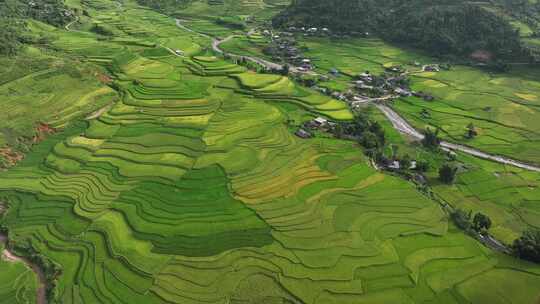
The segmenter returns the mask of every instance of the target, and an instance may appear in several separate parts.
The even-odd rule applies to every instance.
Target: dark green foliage
[[[21,47],[21,43],[20,39],[22,30],[20,29],[24,27],[24,22],[11,18],[0,18],[0,28],[3,28],[0,32],[0,55],[4,55],[11,56],[16,54]]]
[[[377,149],[379,146],[379,141],[376,134],[372,132],[368,131],[364,132],[363,132],[359,142],[363,146],[367,149]]]
[[[444,164],[439,170],[439,178],[442,182],[447,184],[451,184],[454,182],[457,171],[457,168],[455,168],[448,164]]]
[[[455,224],[460,228],[466,231],[470,230],[471,226],[471,216],[470,212],[468,213],[461,209],[458,209],[453,212],[452,211],[451,217]]]
[[[467,126],[467,130],[466,137],[470,139],[471,139],[477,136],[478,133],[477,132],[475,127],[473,123],[471,123]]]
[[[522,236],[514,241],[513,246],[514,253],[520,258],[528,260],[533,262],[540,263],[540,230],[529,230],[524,232]]]
[[[491,220],[487,215],[480,213],[476,213],[473,219],[473,228],[478,232],[479,232],[483,230],[489,230],[492,224]]]
[[[103,25],[98,24],[94,24],[91,29],[91,31],[96,33],[100,35],[107,36],[112,36],[113,34],[112,30],[108,27]]]
[[[433,131],[432,129],[428,128],[424,131],[424,139],[422,140],[422,144],[427,148],[432,149],[437,149],[440,143],[440,140],[438,136],[439,130]]]
[[[425,161],[418,161],[416,166],[416,170],[420,172],[426,172],[428,171],[430,166],[429,162]]]
[[[238,17],[236,16],[232,17],[226,16],[228,17],[221,17],[216,20],[216,23],[233,29],[238,29],[242,30],[246,28],[246,23]]]
[[[411,166],[411,158],[407,153],[405,156],[404,155],[400,161],[401,169],[404,170],[408,170]]]
[[[452,1],[442,0],[433,1],[417,0],[393,0],[387,1],[365,0],[352,1],[346,0],[293,0],[293,5],[274,19],[274,24],[278,26],[294,25],[299,26],[313,26],[328,27],[335,32],[355,32],[359,33],[374,32],[386,40],[425,49],[433,53],[443,55],[451,54],[458,55],[468,55],[477,50],[485,50],[495,55],[503,58],[517,55],[521,52],[518,33],[507,20],[477,4],[473,4],[463,0]]]

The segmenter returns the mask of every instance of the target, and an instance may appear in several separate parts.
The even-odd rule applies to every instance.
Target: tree
[[[390,145],[392,152],[392,159],[397,159],[399,148],[399,146],[394,144],[392,144]]]
[[[512,248],[516,256],[523,259],[538,263],[540,263],[540,230],[529,230],[524,232],[522,236],[514,241]]]
[[[431,149],[435,149],[439,147],[440,141],[439,136],[438,138],[439,129],[435,130],[434,132],[431,128],[427,128],[424,132],[424,139],[422,140],[422,144],[427,148]]]
[[[282,67],[281,72],[281,74],[285,76],[289,75],[290,70],[290,66],[287,64],[286,64]]]
[[[418,161],[416,166],[416,170],[420,172],[427,172],[429,169],[429,162],[425,161]]]
[[[363,133],[359,143],[367,149],[377,149],[379,146],[379,141],[377,137],[373,132],[367,131]]]
[[[452,184],[454,181],[457,172],[457,168],[455,168],[448,164],[444,164],[439,170],[439,179],[444,183],[448,184]]]
[[[471,139],[477,136],[477,132],[475,127],[473,123],[471,121],[467,127],[467,132],[466,137],[470,139]]]
[[[489,230],[492,224],[491,220],[488,216],[481,213],[476,213],[473,219],[473,228],[478,232],[479,232],[483,230]]]
[[[344,134],[344,129],[342,125],[338,123],[332,130],[333,133],[336,138],[342,138]]]
[[[411,166],[411,159],[409,155],[407,154],[401,159],[400,163],[402,171],[403,170],[408,170]]]
[[[467,231],[471,228],[471,224],[470,222],[471,216],[470,212],[468,213],[461,209],[458,209],[453,212],[452,211],[451,217],[455,224],[460,228],[466,231]]]

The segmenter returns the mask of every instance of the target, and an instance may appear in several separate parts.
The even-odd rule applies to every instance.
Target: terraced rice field
[[[3,109],[0,113],[0,146],[7,144],[14,144],[17,138],[23,136],[31,138],[34,134],[34,128],[39,122],[48,124],[56,128],[64,127],[67,122],[85,115],[118,99],[116,92],[99,81],[100,70],[94,67],[55,57],[49,56],[36,49],[31,49],[17,58],[8,60],[7,67],[4,67],[2,73],[6,73],[6,79],[0,86]],[[19,65],[19,61],[27,61],[26,56],[37,56],[36,60],[41,60],[40,64],[28,69]]]
[[[0,224],[9,229],[10,242],[35,250],[63,269],[49,300],[64,303],[451,303],[508,303],[500,294],[511,295],[517,303],[534,303],[540,296],[540,267],[489,251],[451,225],[441,207],[418,192],[410,182],[372,170],[354,142],[319,137],[303,141],[293,135],[287,123],[294,107],[337,120],[346,120],[352,117],[342,104],[300,87],[281,76],[256,74],[203,52],[184,58],[163,52],[159,44],[170,35],[204,47],[204,41],[174,26],[174,20],[125,2],[120,16],[116,6],[101,0],[100,11],[88,7],[91,16],[124,33],[102,45],[100,56],[95,53],[99,43],[95,34],[85,34],[88,43],[73,55],[88,63],[97,62],[109,71],[120,98],[106,113],[90,121],[74,123],[39,144],[16,168],[0,173],[0,199],[10,206]],[[83,34],[55,31],[57,45],[66,51],[74,49],[68,36]]]

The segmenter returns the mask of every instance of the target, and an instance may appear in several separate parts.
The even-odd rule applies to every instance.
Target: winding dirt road
[[[231,53],[227,53],[220,48],[220,45],[232,39],[238,35],[231,35],[223,39],[219,39],[215,38],[203,33],[197,32],[183,25],[181,19],[176,19],[176,24],[178,27],[190,32],[194,33],[206,38],[212,39],[212,49],[216,52],[220,54],[226,55],[230,57],[235,59],[239,59],[243,58],[248,61],[252,62],[261,66],[267,69],[275,69],[279,70],[283,68],[283,65],[268,61],[264,59],[256,57],[248,56],[244,56]]]

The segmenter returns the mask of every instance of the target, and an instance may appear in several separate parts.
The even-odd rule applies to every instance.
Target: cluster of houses
[[[392,67],[388,68],[391,73],[384,73],[383,75],[379,76],[372,75],[369,71],[357,75],[356,80],[352,83],[353,87],[360,95],[354,96],[353,99],[356,103],[360,103],[371,98],[378,98],[389,95],[404,97],[409,97],[413,96],[421,98],[427,101],[431,101],[435,98],[427,93],[420,91],[417,92],[410,90],[406,75],[401,72],[403,70],[399,67]],[[397,75],[394,73],[400,73]]]
[[[274,60],[280,61],[282,60],[296,67],[297,70],[301,72],[305,72],[313,70],[315,66],[313,64],[310,59],[303,57],[292,32],[282,32],[278,35],[274,35],[268,30],[264,30],[261,34],[271,37],[271,42],[264,50],[265,54],[272,56]]]
[[[414,170],[417,168],[417,161],[413,160],[412,162],[411,160],[408,168],[403,168],[402,164],[403,163],[398,160],[392,160],[394,161],[390,161],[386,166],[387,169],[390,170],[401,170],[405,169]]]
[[[325,27],[321,28],[315,27],[295,27],[293,26],[288,28],[289,32],[299,32],[304,34],[304,36],[326,36],[331,35],[331,30]]]
[[[316,130],[323,131],[327,132],[333,130],[337,124],[326,119],[322,117],[318,117],[314,119],[306,122],[295,132],[295,135],[301,138],[305,139],[313,137],[313,133],[312,132]]]

